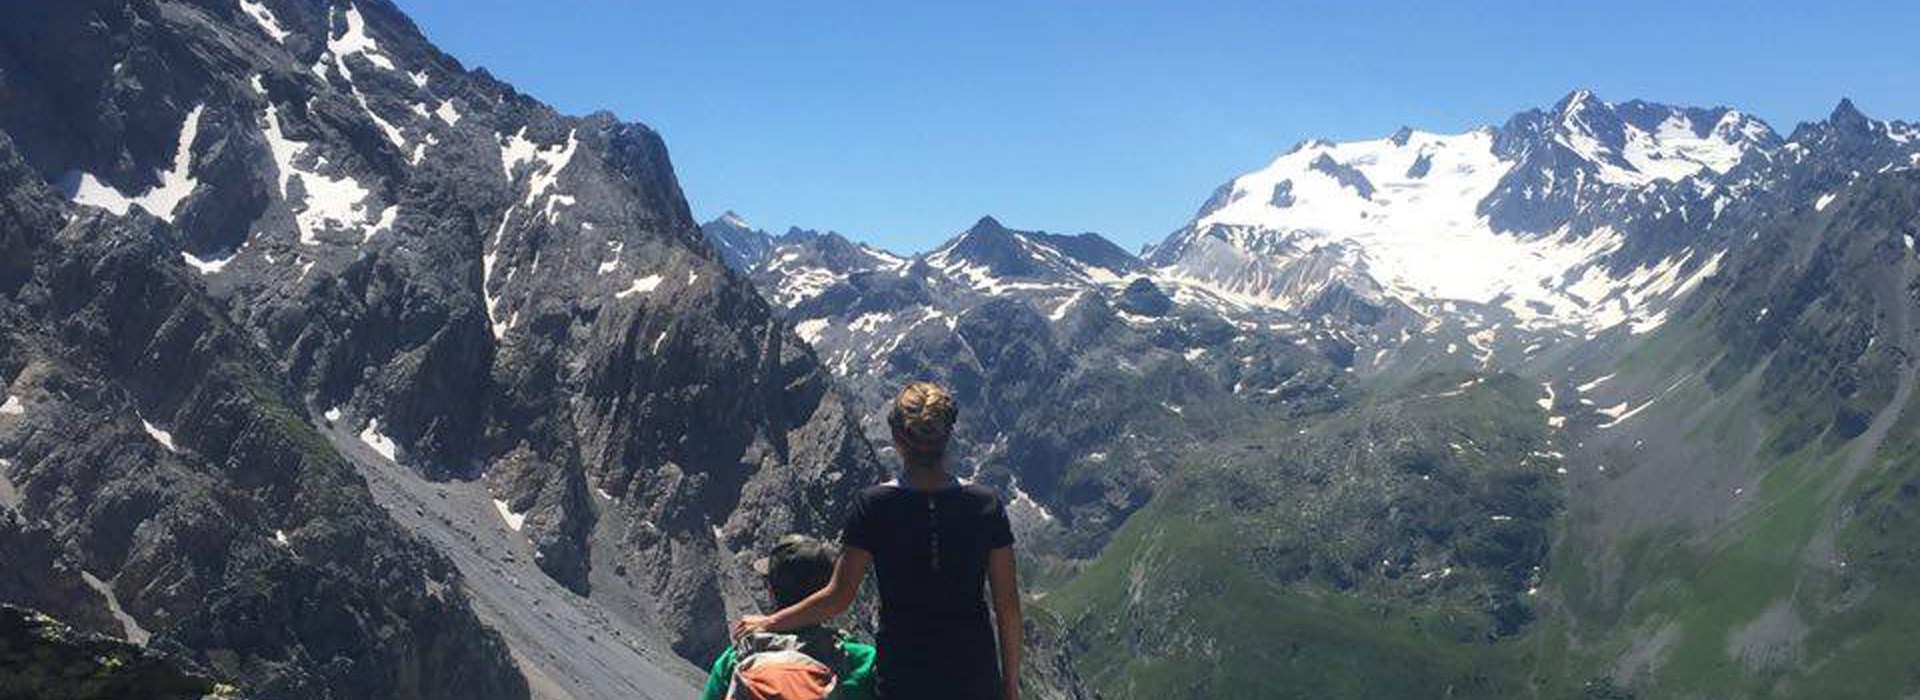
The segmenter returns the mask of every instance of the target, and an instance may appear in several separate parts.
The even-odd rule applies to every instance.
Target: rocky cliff
[[[566,117],[437,51],[391,3],[306,0],[137,0],[14,5],[0,11],[0,127],[12,141],[1,283],[15,325],[3,379],[27,412],[0,418],[7,474],[29,521],[51,520],[66,552],[119,591],[131,620],[243,677],[297,696],[436,696],[455,677],[470,697],[527,692],[497,639],[475,625],[453,567],[475,576],[485,618],[499,627],[505,600],[528,574],[547,579],[605,629],[540,640],[511,624],[507,640],[522,671],[563,666],[560,648],[621,632],[636,654],[658,644],[700,662],[721,645],[725,619],[755,602],[750,562],[758,546],[789,530],[831,534],[844,497],[881,473],[851,411],[809,349],[697,233],[658,134],[607,114]],[[365,612],[296,617],[318,637],[259,631],[303,594]],[[354,508],[352,532],[310,531],[304,507]],[[227,591],[246,608],[190,606],[180,601]],[[295,566],[230,582],[230,559],[255,567]],[[555,683],[591,688],[575,668]],[[332,575],[296,575],[302,560]]]

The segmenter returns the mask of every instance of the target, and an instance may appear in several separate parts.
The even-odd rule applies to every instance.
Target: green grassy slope
[[[1367,400],[1323,416],[1266,424],[1194,460],[1121,529],[1102,556],[1042,602],[1070,622],[1083,674],[1109,697],[1508,697],[1525,691],[1530,649],[1505,639],[1533,614],[1527,600],[1546,552],[1545,539],[1556,505],[1552,460],[1544,457],[1545,420],[1533,402],[1538,388],[1513,376],[1430,375],[1380,400]]]

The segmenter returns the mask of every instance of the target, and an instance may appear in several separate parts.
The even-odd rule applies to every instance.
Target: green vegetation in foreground
[[[1115,698],[1263,697],[1286,698],[1369,697],[1505,697],[1519,694],[1520,646],[1483,642],[1486,622],[1475,610],[1419,610],[1332,594],[1311,594],[1274,585],[1236,559],[1230,549],[1237,538],[1230,527],[1217,521],[1198,522],[1155,504],[1133,517],[1096,564],[1042,603],[1070,621],[1083,672],[1095,687]]]

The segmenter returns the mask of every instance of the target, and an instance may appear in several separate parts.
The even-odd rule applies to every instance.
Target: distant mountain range
[[[1465,696],[1817,696],[1846,668],[1867,673],[1844,681],[1868,698],[1915,691],[1915,681],[1878,662],[1886,624],[1862,624],[1863,610],[1910,610],[1908,555],[1871,548],[1838,554],[1839,541],[1882,542],[1915,513],[1887,489],[1916,477],[1912,439],[1895,426],[1912,420],[1915,211],[1906,196],[1920,162],[1920,126],[1866,118],[1849,102],[1786,136],[1741,111],[1607,101],[1578,90],[1552,106],[1457,135],[1403,129],[1378,141],[1304,143],[1215,190],[1190,223],[1136,257],[1097,235],[1015,231],[988,217],[928,253],[900,257],[835,235],[798,231],[772,237],[730,214],[701,228],[764,293],[866,406],[909,377],[939,376],[980,412],[962,433],[966,470],[1013,492],[1053,609],[1066,614],[1095,688],[1118,697],[1210,695],[1269,680],[1254,669],[1291,668],[1283,685],[1327,696],[1420,697],[1440,683]],[[1736,601],[1661,592],[1716,584],[1758,550],[1771,580]],[[1281,654],[1242,634],[1250,607],[1292,650]],[[1874,557],[1890,568],[1875,577],[1840,566],[1849,557]],[[1377,676],[1340,665],[1356,658],[1407,669]],[[1238,672],[1198,677],[1169,669],[1218,662]],[[1860,523],[1857,507],[1882,498],[1877,524]],[[877,410],[864,419],[875,445],[886,436]],[[1808,642],[1857,634],[1869,640],[1829,647]],[[1412,626],[1367,622],[1378,614],[1409,616]],[[1528,657],[1557,670],[1525,671]],[[1330,593],[1362,607],[1326,605]]]

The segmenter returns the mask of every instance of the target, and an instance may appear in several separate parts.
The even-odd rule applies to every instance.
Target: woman
[[[766,616],[748,615],[733,625],[735,639],[755,631],[786,631],[820,623],[849,609],[870,564],[876,569],[880,603],[876,695],[884,700],[1017,700],[1022,616],[1017,590],[1012,535],[1003,504],[991,487],[961,483],[947,471],[944,456],[958,411],[951,394],[936,384],[917,382],[905,386],[895,401],[888,420],[894,445],[907,468],[898,480],[863,490],[854,500],[841,536],[842,548],[828,585],[796,604]],[[993,608],[991,623],[982,585],[989,584]]]

